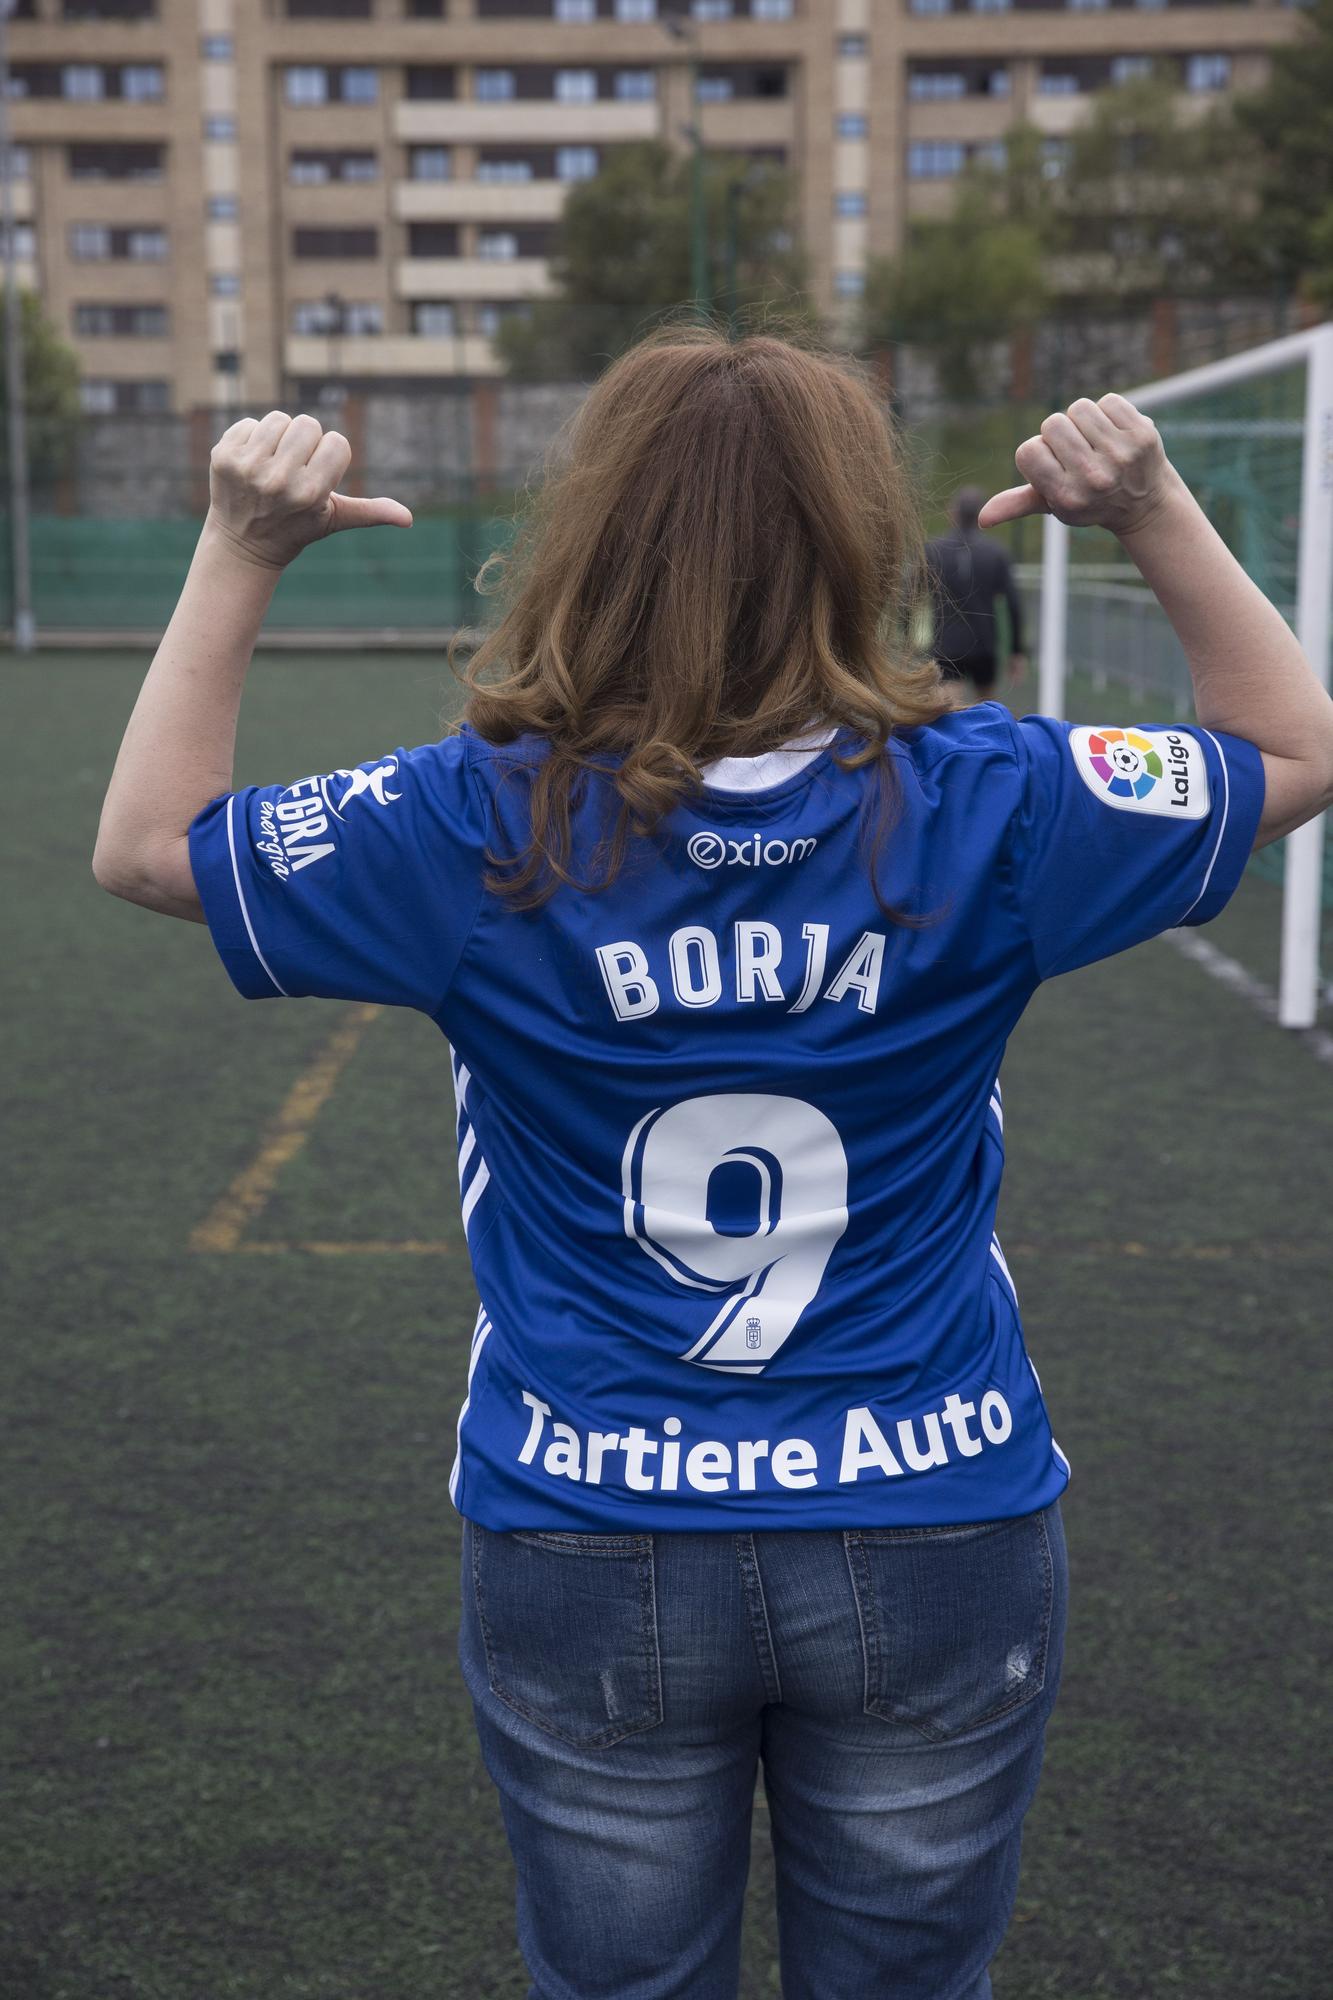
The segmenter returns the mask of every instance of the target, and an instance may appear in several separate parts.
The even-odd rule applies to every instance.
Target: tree
[[[1004,337],[1039,317],[1046,297],[1041,234],[1033,220],[1012,218],[1004,212],[1005,196],[998,176],[974,172],[964,176],[956,194],[952,213],[945,219],[916,221],[899,256],[871,261],[867,271],[862,333],[871,349],[901,341],[926,343],[932,348],[942,389],[952,400],[969,401],[978,395],[978,346]]]
[[[1257,151],[1257,211],[1252,235],[1254,254],[1273,282],[1294,289],[1303,284],[1311,296],[1328,303],[1330,263],[1328,214],[1333,204],[1333,0],[1315,0],[1305,11],[1297,40],[1272,52],[1268,80],[1258,90],[1236,97],[1232,110],[1237,130],[1252,140]]]
[[[1177,79],[1161,70],[1098,92],[1088,119],[1069,136],[1042,225],[1053,288],[1096,306],[1110,308],[1151,298],[1216,296],[1229,291],[1255,289],[1262,281],[1252,252],[1253,149],[1233,124],[1229,105],[1212,106],[1201,117],[1182,110]]]
[[[24,369],[24,407],[27,423],[27,450],[35,481],[51,479],[65,470],[72,454],[80,420],[78,356],[63,340],[34,292],[25,290],[20,293],[20,327]],[[9,455],[6,322],[0,312],[0,468],[7,473]]]
[[[615,148],[600,174],[571,188],[562,214],[551,264],[556,295],[535,302],[527,315],[502,324],[498,344],[512,374],[527,379],[589,379],[666,311],[677,308],[691,297],[691,161],[656,141]],[[748,320],[763,312],[771,320],[811,324],[815,315],[805,295],[805,262],[794,241],[792,184],[787,173],[726,154],[706,154],[702,165],[711,299],[726,291],[734,268],[736,306]]]

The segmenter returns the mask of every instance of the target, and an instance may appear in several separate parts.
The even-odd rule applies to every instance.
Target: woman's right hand
[[[978,518],[983,530],[1031,514],[1048,512],[1067,525],[1101,525],[1117,535],[1137,531],[1150,522],[1181,481],[1166,457],[1155,423],[1122,396],[1111,392],[1096,402],[1080,397],[1063,413],[1053,413],[1042,422],[1039,435],[1028,438],[1016,449],[1015,462],[1026,483],[998,493],[985,503]]]

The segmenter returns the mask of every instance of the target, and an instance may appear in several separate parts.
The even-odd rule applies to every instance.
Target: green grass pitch
[[[97,808],[143,661],[47,655],[3,665],[7,710],[8,1007],[4,1522],[0,1994],[14,2000],[523,2000],[528,1982],[514,1941],[511,1864],[456,1663],[459,1525],[446,1493],[474,1310],[458,1224],[447,1064],[435,1030],[418,1017],[383,1014],[372,1022],[246,1240],[448,1240],[448,1255],[190,1252],[188,1236],[254,1154],[277,1107],[345,1010],[321,1004],[247,1006],[234,996],[203,932],[112,902],[88,873]],[[998,2000],[1133,2000],[1170,1993],[1221,2000],[1308,2000],[1323,1984],[1316,1666],[1327,1641],[1327,1407],[1333,1073],[1162,942],[1044,988],[1014,1039],[1005,1072],[1009,1173],[1001,1221],[1035,1357],[1075,1480],[1065,1502],[1074,1599],[1065,1682],[1027,1835],[1018,1913],[994,1973]],[[454,695],[436,659],[261,659],[245,707],[238,778],[285,779],[430,738]],[[741,2000],[777,2000],[776,1932],[766,1816],[757,1809]],[[1277,891],[1249,879],[1213,936],[1272,979]]]

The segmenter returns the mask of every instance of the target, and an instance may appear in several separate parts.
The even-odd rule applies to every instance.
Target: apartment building
[[[19,0],[8,30],[17,259],[80,356],[89,410],[178,409],[312,398],[328,383],[413,382],[496,373],[493,337],[502,319],[548,289],[552,236],[570,186],[599,171],[616,146],[653,137],[782,162],[793,170],[816,296],[835,321],[854,312],[868,258],[897,248],[910,216],[941,211],[967,159],[993,152],[1019,116],[1042,128],[1057,173],[1063,144],[1097,89],[1158,60],[1197,102],[1262,79],[1269,49],[1297,31],[1295,9],[1279,0]]]

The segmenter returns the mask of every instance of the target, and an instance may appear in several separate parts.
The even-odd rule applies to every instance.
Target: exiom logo
[[[724,865],[750,867],[787,865],[805,859],[818,845],[815,837],[804,837],[789,841],[779,838],[764,839],[759,833],[734,838],[711,831],[701,831],[688,840],[686,852],[696,865],[710,871]]]

